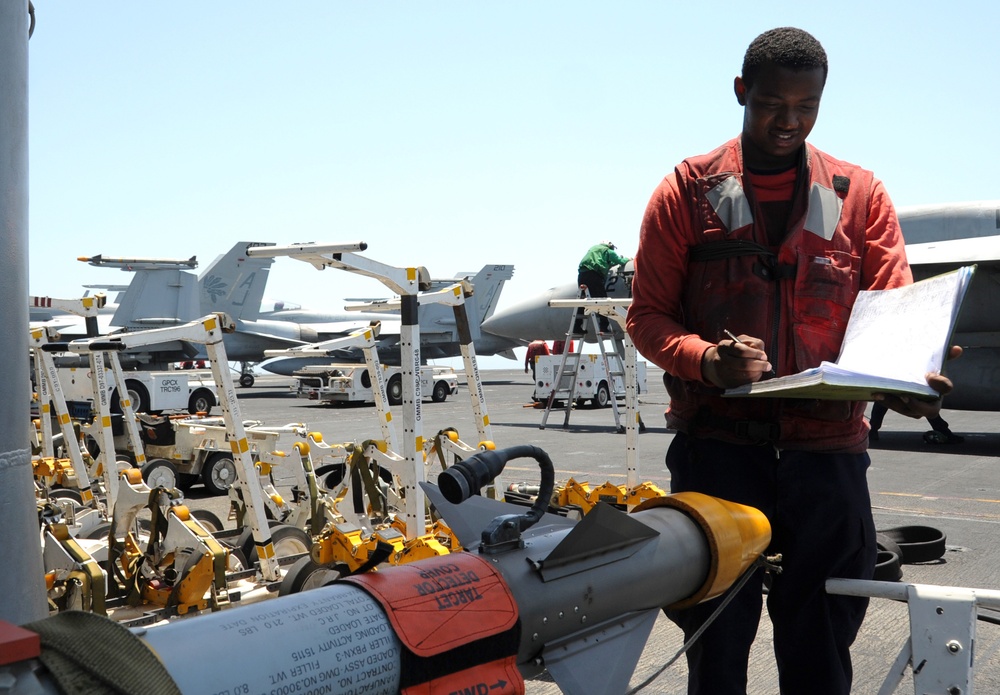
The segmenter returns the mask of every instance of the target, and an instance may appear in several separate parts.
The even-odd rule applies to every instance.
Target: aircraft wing
[[[951,342],[962,346],[964,351],[960,358],[947,362],[943,371],[953,381],[954,389],[945,399],[945,407],[952,409],[987,411],[1000,410],[1000,338],[995,303],[995,288],[1000,281],[1000,236],[981,236],[973,238],[953,239],[906,245],[906,252],[915,280],[920,280],[952,270],[958,267],[975,264],[977,269],[964,299]]]
[[[62,315],[56,315],[46,320],[33,320],[29,321],[30,328],[54,328],[60,335],[60,340],[70,340],[87,337],[86,323],[84,317],[67,314]],[[97,315],[98,332],[101,336],[118,330],[111,325],[112,316],[105,314]]]
[[[985,237],[937,241],[906,245],[906,252],[909,263],[914,266],[935,266],[981,264],[1000,264],[1000,236]]]
[[[306,325],[325,340],[348,335],[371,325],[371,320],[365,319],[363,320],[351,320],[320,323],[311,323]],[[380,319],[382,336],[395,336],[398,341],[400,331],[400,322],[398,318],[388,314],[385,318]]]

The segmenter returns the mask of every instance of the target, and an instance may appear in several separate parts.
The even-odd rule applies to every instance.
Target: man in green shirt
[[[612,266],[626,264],[630,259],[620,255],[616,251],[616,247],[611,241],[604,241],[589,248],[578,267],[578,286],[587,286],[591,298],[607,297],[606,284],[609,271]],[[578,309],[574,333],[581,334],[585,332],[585,327],[583,323],[583,311]],[[599,330],[603,333],[609,332],[609,321],[607,317],[599,316]]]

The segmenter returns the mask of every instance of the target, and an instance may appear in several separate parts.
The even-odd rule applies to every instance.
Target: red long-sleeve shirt
[[[741,292],[746,274],[733,277],[731,265],[720,271],[711,265],[699,269],[698,277],[691,277],[690,251],[708,240],[740,238],[770,247],[764,226],[753,222],[728,230],[715,214],[733,217],[732,211],[709,210],[704,191],[728,174],[747,187],[737,138],[710,155],[686,161],[660,183],[647,206],[638,247],[627,328],[639,352],[685,385],[693,400],[709,404],[714,411],[758,416],[762,406],[759,402],[721,398],[720,391],[705,382],[701,367],[704,352],[724,337],[721,333],[701,335],[690,327],[705,322],[701,304],[727,302],[739,307],[732,330],[756,335],[768,342],[770,335],[778,335],[778,345],[764,345],[779,375],[797,372],[817,364],[803,364],[802,343],[808,341],[808,333],[794,317],[808,300],[801,298],[810,281],[800,275],[782,286],[778,325],[758,335],[743,326],[759,326],[771,319],[761,316],[770,309]],[[856,229],[851,219],[835,220],[837,235],[830,243],[835,264],[848,257],[842,275],[849,287],[833,289],[841,295],[835,299],[847,313],[858,290],[884,289],[912,282],[895,211],[882,183],[864,171],[810,148],[808,158],[814,168],[852,174],[850,208],[865,217],[864,229]],[[800,246],[822,250],[824,242],[793,220],[789,232],[779,246],[772,246],[779,260],[793,266],[816,258],[829,262],[821,253],[801,259]],[[863,447],[862,407],[852,409],[848,449]],[[817,427],[801,427],[801,421],[782,424],[798,440],[812,434],[824,437]],[[754,220],[763,218],[759,204],[765,196],[747,192]],[[833,315],[808,317],[819,330],[838,321]],[[833,331],[834,348],[839,350],[839,336]],[[856,190],[869,180],[868,190]],[[786,412],[773,417],[788,420]]]

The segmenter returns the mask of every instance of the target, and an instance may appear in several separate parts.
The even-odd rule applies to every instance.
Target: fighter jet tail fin
[[[119,297],[119,303],[111,322],[112,326],[134,329],[146,329],[180,324],[196,319],[201,315],[197,295],[196,278],[193,273],[177,269],[141,269],[136,271],[127,289]]]
[[[201,315],[212,312],[223,311],[230,315],[235,320],[254,320],[258,318],[270,267],[275,258],[259,257],[248,257],[245,250],[250,247],[275,245],[268,242],[237,242],[230,251],[217,258],[199,277]]]
[[[505,282],[513,277],[514,265],[486,265],[469,280],[473,283],[474,293],[467,304],[470,322],[478,326],[495,312]]]

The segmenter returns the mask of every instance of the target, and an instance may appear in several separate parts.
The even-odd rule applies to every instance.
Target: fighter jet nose
[[[501,337],[517,339],[527,335],[532,335],[537,329],[537,324],[533,317],[536,315],[532,307],[526,307],[523,303],[510,310],[496,313],[481,324],[481,330]],[[530,338],[522,338],[527,340]]]
[[[539,339],[546,340],[564,339],[573,314],[573,309],[554,309],[549,306],[549,300],[555,298],[568,298],[573,296],[574,287],[566,286],[558,288],[553,288],[522,301],[501,311],[496,312],[482,323],[481,329],[491,334],[515,340],[528,341]]]
[[[505,313],[495,314],[484,321],[481,325],[481,330],[502,337],[515,337],[528,328],[527,322],[522,320],[520,316],[516,315],[510,315]]]

